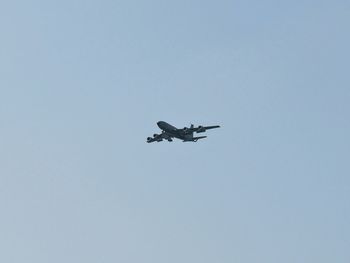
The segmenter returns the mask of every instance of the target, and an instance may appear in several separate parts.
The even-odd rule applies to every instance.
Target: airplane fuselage
[[[160,129],[170,135],[176,138],[186,141],[191,140],[193,137],[193,132],[186,133],[185,131],[177,129],[177,128],[164,121],[160,121],[156,123]]]

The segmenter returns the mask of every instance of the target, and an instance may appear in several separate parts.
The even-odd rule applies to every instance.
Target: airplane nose
[[[158,127],[161,127],[162,123],[162,121],[158,121],[157,123]]]

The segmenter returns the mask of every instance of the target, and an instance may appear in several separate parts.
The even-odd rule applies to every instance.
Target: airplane
[[[207,130],[216,128],[220,128],[220,126],[219,125],[211,126],[198,126],[196,129],[192,123],[190,127],[189,128],[185,127],[183,129],[179,129],[175,127],[164,121],[160,121],[158,122],[157,123],[158,127],[162,130],[162,134],[154,134],[153,137],[148,137],[147,139],[147,143],[158,142],[160,142],[164,140],[162,139],[169,140],[167,141],[172,142],[174,137],[175,138],[179,139],[185,142],[196,142],[200,139],[204,139],[208,136],[203,136],[195,137],[192,135],[196,132],[197,133],[203,133]]]

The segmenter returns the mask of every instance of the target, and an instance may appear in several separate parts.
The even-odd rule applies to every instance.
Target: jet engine
[[[203,126],[199,126],[197,130],[197,133],[202,133],[206,131],[206,130]]]
[[[154,138],[158,136],[158,134],[153,134],[153,136]]]

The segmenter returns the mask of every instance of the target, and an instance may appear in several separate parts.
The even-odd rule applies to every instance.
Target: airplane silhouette
[[[216,128],[220,128],[220,126],[219,125],[211,126],[201,126],[195,127],[194,127],[193,123],[189,128],[187,127],[182,128],[184,129],[179,129],[175,127],[164,121],[160,121],[158,122],[157,123],[158,127],[162,130],[162,134],[154,134],[153,137],[148,137],[147,139],[147,143],[156,142],[160,142],[164,140],[169,140],[167,141],[172,142],[174,137],[175,138],[179,139],[185,142],[196,142],[200,139],[204,139],[208,136],[204,136],[194,137],[193,134],[196,133],[203,133],[207,130]]]

